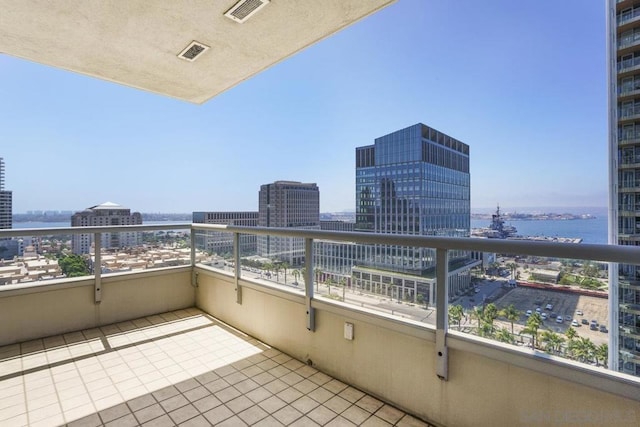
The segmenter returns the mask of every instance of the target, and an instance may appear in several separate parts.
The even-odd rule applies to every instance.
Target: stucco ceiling
[[[33,61],[196,103],[202,103],[293,54],[391,3],[396,0],[273,0],[243,23],[235,22],[223,15],[238,2],[229,0],[0,0],[0,52]],[[194,40],[210,47],[191,62],[177,56]]]

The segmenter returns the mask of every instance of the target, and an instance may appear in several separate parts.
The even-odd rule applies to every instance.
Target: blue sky
[[[321,190],[321,212],[355,208],[354,155],[356,146],[371,144],[375,138],[421,121],[470,145],[471,161],[471,207],[475,209],[500,205],[506,210],[516,207],[547,207],[606,206],[607,197],[607,113],[604,2],[578,0],[517,2],[505,0],[402,0],[199,106],[6,56],[0,54],[0,155],[6,162],[6,189],[13,191],[14,214],[38,209],[77,210],[106,201],[113,201],[140,212],[188,212],[200,210],[257,210],[259,185],[283,179],[317,183]]]

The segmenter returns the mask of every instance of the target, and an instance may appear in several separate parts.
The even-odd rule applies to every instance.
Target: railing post
[[[233,245],[235,269],[234,281],[235,285],[236,297],[236,304],[242,304],[242,289],[239,283],[240,275],[241,275],[240,256],[239,233],[235,232],[233,234]]]
[[[315,331],[315,314],[314,309],[312,306],[312,302],[314,295],[313,280],[314,276],[313,265],[313,239],[309,238],[305,238],[305,299],[307,327],[308,331]]]
[[[195,269],[195,256],[196,238],[195,231],[192,227],[190,230],[190,235],[191,251],[190,255],[191,271],[191,282],[192,286],[196,287],[198,286],[197,279],[197,275]]]
[[[446,344],[446,337],[448,326],[448,312],[447,308],[448,298],[448,250],[439,248],[436,251],[436,347],[436,374],[442,380],[446,381],[448,378],[448,350]]]
[[[96,304],[101,302],[101,243],[101,232],[96,232],[98,233],[94,233],[94,277],[95,275],[94,284],[94,298]]]

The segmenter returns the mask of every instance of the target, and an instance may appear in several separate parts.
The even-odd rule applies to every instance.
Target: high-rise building
[[[356,148],[356,220],[355,231],[371,232],[387,234],[403,234],[429,236],[468,237],[470,232],[470,195],[469,146],[441,132],[420,123],[378,138],[370,145]],[[423,274],[436,266],[432,249],[403,250],[399,248],[385,248],[369,261],[374,266],[396,271]],[[466,252],[450,252],[450,259],[469,257]]]
[[[609,176],[610,186],[609,211],[609,244],[640,246],[640,0],[609,0],[607,7],[609,101]],[[640,268],[636,265],[619,265],[617,269],[609,268],[609,366],[622,372],[640,376]]]
[[[374,144],[356,148],[356,216],[355,231],[388,234],[404,234],[428,236],[468,237],[470,232],[470,196],[469,145],[420,123],[375,139]],[[417,300],[419,296],[431,304],[435,297],[435,272],[436,262],[434,249],[379,245],[370,245],[318,242],[316,246],[316,262],[322,270],[354,281],[353,286],[370,292],[388,294],[400,299]],[[467,251],[449,251],[449,294],[453,296],[470,287],[470,268],[480,261],[473,261]]]
[[[71,218],[71,227],[111,226],[134,225],[142,224],[142,215],[138,212],[131,213],[130,209],[111,202],[105,202],[105,203],[88,208],[82,211],[76,212]],[[121,232],[119,233],[102,233],[101,244],[101,249],[116,249],[136,246],[140,244],[142,235],[138,232]],[[94,238],[92,233],[90,234],[81,234],[73,236],[72,245],[72,249],[75,254],[83,254],[90,253]]]
[[[4,160],[0,156],[0,229],[12,229],[12,192],[5,190],[5,171]]]
[[[319,189],[315,183],[305,183],[289,181],[277,181],[273,183],[262,185],[259,192],[259,216],[258,225],[264,227],[280,227],[310,229],[320,229],[319,200]],[[292,266],[301,266],[304,261],[304,239],[269,236],[258,236],[258,254],[265,257],[274,258],[287,263]]]
[[[241,226],[258,226],[258,211],[228,211],[224,212],[220,211],[217,212],[193,212],[192,217],[193,223],[210,224],[217,224]],[[207,231],[196,233],[196,246],[201,249],[219,254],[229,254],[233,253],[233,234],[228,232],[218,231]],[[239,237],[239,246],[240,254],[244,256],[257,254],[257,236],[249,234],[241,234]]]

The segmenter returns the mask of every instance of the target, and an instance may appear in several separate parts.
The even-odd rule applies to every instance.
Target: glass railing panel
[[[435,326],[436,322],[436,257],[435,250],[430,248],[350,243],[326,240],[314,241],[314,257],[316,288],[317,295],[405,319],[421,322]],[[450,288],[452,292],[458,293],[471,286],[470,271],[467,267],[466,273],[455,273]],[[459,257],[451,262],[450,269],[460,270],[471,263],[466,254],[455,251],[451,254]]]
[[[485,265],[480,274],[474,280],[474,290],[454,299],[449,304],[449,325],[450,329],[552,354],[558,356],[600,366],[606,365],[609,334],[608,315],[608,264],[594,261],[507,255],[497,255],[496,260]]]
[[[139,271],[160,268],[187,265],[191,264],[191,250],[190,231],[186,229],[177,229],[173,230],[163,230],[139,232],[117,233],[107,233],[103,238],[103,248],[101,253],[102,269],[103,274],[131,271]],[[125,246],[121,243],[128,240],[133,243]],[[110,247],[105,247],[104,243],[109,243]]]
[[[40,283],[56,279],[62,279],[70,277],[81,277],[93,275],[93,264],[89,254],[74,254],[72,248],[73,236],[69,234],[57,234],[33,236],[27,232],[20,236],[0,239],[0,286]],[[86,236],[77,236],[78,240]]]
[[[218,231],[211,231],[195,230],[195,232],[196,264],[202,265],[223,271],[234,272],[234,236],[232,232]],[[245,239],[243,236],[241,246],[242,252],[246,251],[244,243]]]

